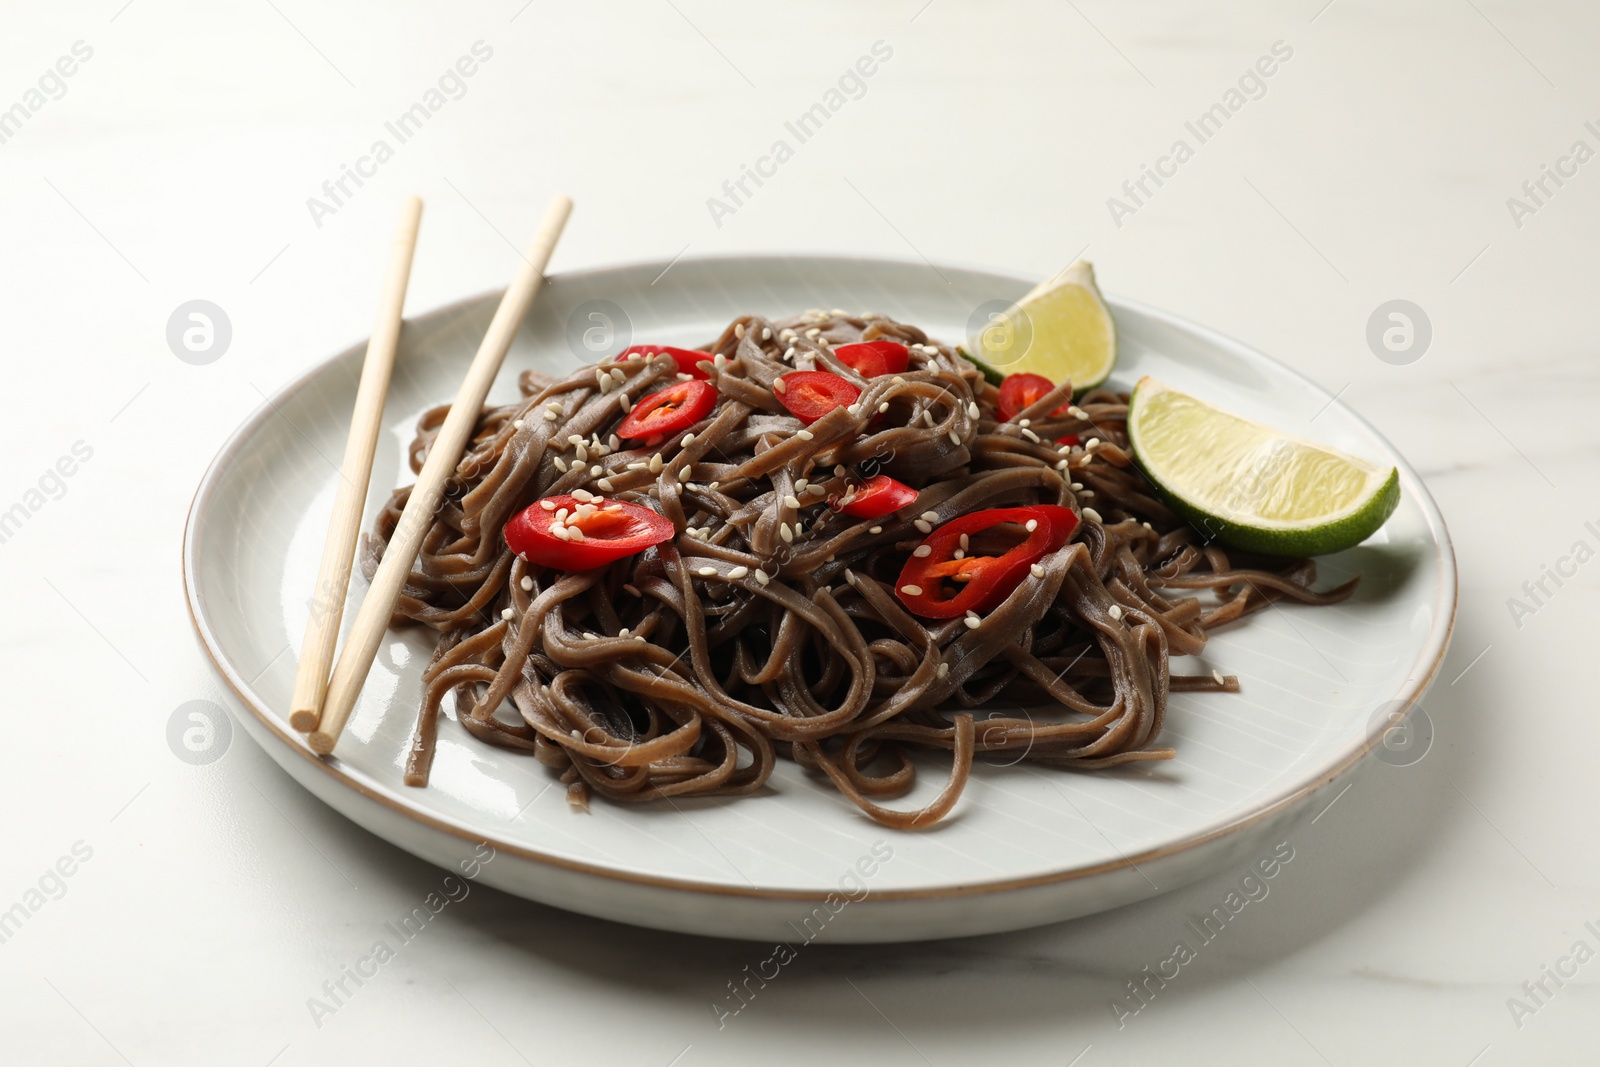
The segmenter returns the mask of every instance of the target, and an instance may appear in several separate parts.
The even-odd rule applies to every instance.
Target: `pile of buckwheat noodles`
[[[681,433],[652,448],[623,448],[612,432],[631,403],[678,380],[670,355],[582,368],[559,382],[524,372],[519,403],[486,409],[413,567],[394,619],[439,630],[406,773],[408,785],[426,784],[444,699],[455,692],[460,723],[480,741],[529,753],[558,772],[579,808],[595,793],[615,801],[750,794],[764,787],[780,755],[826,777],[869,816],[894,829],[925,828],[952,810],[977,755],[1091,769],[1173,756],[1158,740],[1169,691],[1238,691],[1235,678],[1169,674],[1169,657],[1199,653],[1209,631],[1286,597],[1320,605],[1348,597],[1355,582],[1318,594],[1311,560],[1262,560],[1243,570],[1167,509],[1133,465],[1125,429],[1127,395],[1095,389],[1060,417],[1049,414],[1073,399],[1067,382],[1007,423],[997,421],[995,389],[954,349],[929,342],[922,330],[877,316],[813,311],[785,321],[742,316],[708,347],[719,403],[683,447]],[[980,622],[917,618],[895,597],[894,579],[928,527],[985,508],[1060,503],[1083,518],[1073,537]],[[501,534],[508,519],[538,499],[579,489],[656,509],[676,526],[676,538],[590,571],[558,573],[515,556]],[[792,370],[829,370],[862,387],[858,415],[841,406],[806,428],[774,398],[773,379]],[[921,490],[916,503],[883,519],[854,519],[830,508],[829,499],[878,472]],[[866,380],[831,354],[831,346],[881,337],[912,346],[908,371]],[[898,811],[879,804],[912,789],[915,749],[951,752],[949,782],[925,808]],[[362,563],[370,578],[410,492],[395,491],[366,543]],[[426,412],[410,454],[416,472],[448,408]],[[1068,450],[1053,442],[1071,433],[1085,442]]]

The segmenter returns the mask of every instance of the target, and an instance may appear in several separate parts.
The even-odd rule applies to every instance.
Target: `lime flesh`
[[[1079,394],[1104,382],[1115,364],[1117,343],[1115,322],[1098,291],[1091,263],[1079,260],[1060,274],[1036,287],[1008,309],[993,316],[987,325],[968,340],[963,352],[997,385],[1006,374],[1037,373],[1054,382],[1070,380]]]
[[[1400,496],[1397,469],[1376,466],[1353,456],[1240,417],[1146,377],[1137,382],[1130,401],[1128,429],[1136,459],[1165,499],[1208,539],[1251,551],[1284,556],[1321,555],[1355,546],[1373,534],[1395,510]]]

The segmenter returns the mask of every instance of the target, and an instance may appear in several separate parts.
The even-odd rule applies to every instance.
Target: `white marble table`
[[[506,0],[465,5],[107,0],[12,10],[1,43],[0,169],[0,298],[5,331],[4,647],[9,758],[0,793],[9,817],[0,864],[0,1062],[72,1064],[567,1063],[929,1062],[1361,1064],[1594,1063],[1600,864],[1594,845],[1593,549],[1600,548],[1593,295],[1600,221],[1600,90],[1590,54],[1600,15],[1581,3],[1055,3],[837,2],[780,15],[778,5],[675,0],[580,6]],[[632,930],[475,889],[326,1017],[307,1009],[382,926],[435,886],[439,872],[327,813],[240,734],[217,761],[197,767],[174,756],[167,723],[185,701],[222,698],[189,633],[177,555],[188,498],[217,444],[268,392],[368,329],[379,259],[400,195],[416,189],[429,204],[409,306],[418,310],[503,283],[547,196],[559,188],[580,203],[555,267],[778,249],[845,251],[1053,271],[1086,246],[1109,289],[1201,320],[1285,359],[1371,419],[1419,465],[1450,520],[1463,576],[1455,643],[1427,708],[1436,739],[1414,766],[1372,765],[1331,808],[1290,838],[1296,857],[1246,911],[1133,1016],[1112,1007],[1237,880],[1228,874],[1120,911],[1023,934],[906,947],[810,950],[722,1028],[710,1008],[756,947]],[[219,304],[233,326],[228,351],[203,367],[175,359],[164,334],[173,309],[194,298]],[[1401,298],[1425,310],[1433,338],[1422,358],[1380,361],[1365,336],[1374,309]],[[871,68],[803,142],[788,129],[878,45]],[[1570,574],[1529,598],[1546,565]],[[746,165],[767,175],[731,199]],[[403,136],[387,128],[422,102]]]

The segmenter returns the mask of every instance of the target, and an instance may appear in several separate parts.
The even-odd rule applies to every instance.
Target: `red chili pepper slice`
[[[689,427],[703,419],[716,405],[718,392],[708,381],[681,381],[640,399],[614,431],[621,438],[640,439],[671,434]]]
[[[837,508],[844,514],[863,519],[872,519],[888,515],[912,503],[918,496],[918,490],[885,475],[875,475],[862,483],[848,502]]]
[[[909,362],[909,349],[904,345],[890,340],[876,340],[843,345],[833,349],[833,355],[865,377],[870,378],[882,375],[906,372]]]
[[[673,538],[675,531],[672,522],[651,509],[631,503],[596,498],[584,503],[569,495],[556,495],[536,502],[512,518],[503,530],[506,542],[513,551],[539,565],[564,570],[591,570]]]
[[[1005,377],[1000,388],[998,403],[999,414],[1003,421],[1008,421],[1036,402],[1055,387],[1055,383],[1041,375],[1030,373],[1019,373]],[[1066,414],[1070,404],[1064,404],[1051,413],[1057,415]]]
[[[1081,444],[1080,436],[1076,434],[1068,434],[1056,439],[1057,444],[1068,446],[1076,446]]]
[[[896,583],[896,595],[909,610],[922,617],[944,619],[962,616],[968,611],[985,612],[999,605],[1022,581],[1034,562],[1065,544],[1078,525],[1077,515],[1070,509],[1055,504],[982,510],[947,522],[924,539],[920,546],[931,550],[927,555],[909,557]],[[997,555],[985,553],[985,541],[996,540],[1007,525],[1020,526],[1026,537]],[[968,547],[962,550],[961,535],[968,535]]]
[[[662,354],[670,355],[678,365],[680,372],[688,374],[694,378],[704,380],[711,376],[698,366],[701,362],[713,362],[714,356],[709,352],[661,345],[636,345],[627,348],[616,357],[616,362],[622,362],[632,357],[637,356],[649,359]]]
[[[783,386],[774,390],[780,403],[803,422],[808,425],[837,408],[854,404],[862,393],[857,387],[839,375],[821,371],[795,371],[776,379]]]

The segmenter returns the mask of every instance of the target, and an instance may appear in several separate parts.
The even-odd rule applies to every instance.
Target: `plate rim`
[[[341,760],[317,756],[301,737],[276,718],[229,661],[211,629],[197,590],[197,532],[204,520],[202,507],[221,482],[221,475],[249,437],[287,400],[338,361],[365,345],[363,339],[318,360],[266,397],[227,437],[207,465],[186,513],[181,548],[181,572],[186,610],[203,654],[236,699],[270,735],[340,786],[422,826],[474,844],[480,842],[523,860],[585,876],[660,889],[715,896],[822,903],[832,891],[744,886],[641,873],[566,858],[498,838],[423,809],[345,769]],[[1402,453],[1370,422],[1302,372],[1231,336],[1177,314],[1112,294],[1105,297],[1114,310],[1121,308],[1272,365],[1344,409],[1344,413],[1385,445],[1394,457],[1404,485],[1413,494],[1439,549],[1434,561],[1441,579],[1436,618],[1393,701],[1418,704],[1437,676],[1452,638],[1459,605],[1459,578],[1453,543],[1443,516],[1422,478]],[[1031,875],[926,888],[885,889],[872,894],[879,900],[932,900],[979,897],[1080,880],[1190,852],[1282,814],[1354,769],[1380,744],[1387,727],[1369,719],[1365,734],[1294,785],[1224,822],[1158,847],[1096,863]],[[621,273],[686,265],[837,263],[919,269],[940,267],[986,275],[1027,287],[1035,283],[1029,274],[944,260],[937,263],[889,257],[807,252],[803,253],[735,253],[621,262],[550,274],[545,280],[552,286]],[[504,289],[489,289],[405,317],[403,323],[448,314],[500,295]]]

